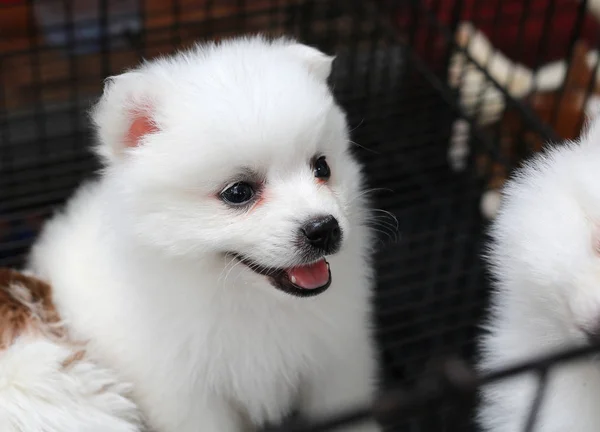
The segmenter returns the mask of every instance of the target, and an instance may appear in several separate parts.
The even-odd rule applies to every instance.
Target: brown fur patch
[[[52,291],[50,285],[40,280],[13,270],[0,268],[0,349],[7,349],[18,336],[26,334],[43,336],[58,340],[66,338],[66,331],[62,325],[60,317],[52,300]]]
[[[75,363],[80,361],[83,360],[87,353],[83,350],[79,350],[75,352],[70,356],[62,363],[62,367],[66,369],[68,368]]]

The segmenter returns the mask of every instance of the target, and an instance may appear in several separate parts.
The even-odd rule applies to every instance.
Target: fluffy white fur
[[[594,120],[579,142],[557,147],[536,157],[507,184],[501,209],[492,229],[493,241],[490,252],[493,275],[497,281],[492,300],[491,316],[487,327],[489,331],[482,341],[482,370],[490,370],[553,351],[587,343],[586,334],[600,331],[600,120]],[[595,357],[552,370],[549,383],[536,432],[597,432],[600,428],[600,364]],[[479,419],[484,431],[499,432],[513,432],[522,430],[536,386],[536,379],[528,374],[485,389]]]
[[[31,255],[31,269],[54,285],[56,305],[77,336],[89,340],[92,352],[134,386],[134,397],[155,432],[220,432],[252,430],[268,422],[278,422],[294,408],[311,419],[372,399],[376,366],[370,327],[371,268],[368,262],[371,240],[365,224],[366,212],[360,168],[350,153],[346,120],[326,85],[333,59],[312,48],[286,40],[267,41],[261,38],[248,38],[199,47],[173,57],[156,60],[109,80],[93,116],[99,135],[98,151],[106,165],[100,179],[81,188],[65,210],[47,225]],[[297,298],[274,289],[267,281],[225,253],[238,252],[267,267],[289,267],[301,262],[293,239],[303,220],[319,214],[334,214],[344,231],[343,249],[329,258],[333,282],[328,290],[314,298]],[[261,174],[266,181],[264,202],[249,212],[232,209],[217,198],[218,193],[247,169]],[[145,135],[135,148],[126,148],[124,138],[137,112],[148,115],[158,131]],[[316,154],[325,155],[333,173],[326,186],[315,180],[310,162]],[[352,430],[377,430],[376,424],[363,424]]]
[[[4,432],[69,432],[73,431],[98,432],[137,432],[142,431],[140,416],[136,406],[128,397],[130,386],[124,384],[110,371],[86,359],[75,361],[67,367],[63,366],[76,351],[63,344],[53,342],[48,339],[23,336],[0,355],[0,429]]]

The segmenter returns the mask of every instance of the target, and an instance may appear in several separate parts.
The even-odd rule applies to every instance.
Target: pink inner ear
[[[125,145],[128,147],[136,147],[139,143],[142,137],[148,134],[158,131],[157,127],[152,121],[149,115],[142,113],[137,113],[132,123],[131,124],[129,129],[125,138]]]

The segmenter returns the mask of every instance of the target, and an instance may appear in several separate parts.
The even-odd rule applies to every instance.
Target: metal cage
[[[247,0],[0,0],[0,266],[19,266],[43,221],[97,167],[89,150],[92,139],[86,111],[102,89],[103,79],[138,63],[141,59],[167,54],[198,41],[254,32],[292,35],[336,56],[331,83],[337,98],[348,113],[357,155],[365,165],[377,208],[384,210],[379,226],[381,244],[375,260],[378,275],[375,301],[377,334],[382,360],[382,398],[372,407],[348,407],[349,411],[309,430],[319,430],[376,415],[391,431],[474,431],[472,417],[477,387],[512,374],[539,370],[543,378],[553,362],[591,353],[595,347],[559,354],[555,357],[480,376],[466,366],[475,359],[475,341],[486,304],[489,284],[480,258],[488,218],[493,217],[493,198],[514,167],[544,143],[577,136],[583,125],[586,108],[595,102],[598,56],[593,49],[600,40],[600,12],[585,0]],[[306,430],[292,424],[287,430]],[[540,395],[531,406],[543,402]]]

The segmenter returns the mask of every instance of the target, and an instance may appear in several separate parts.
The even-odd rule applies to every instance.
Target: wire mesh
[[[370,188],[375,191],[376,207],[394,216],[399,229],[382,223],[379,249],[375,261],[378,276],[375,301],[377,338],[382,361],[382,395],[372,407],[348,407],[348,411],[314,424],[287,424],[285,430],[325,430],[374,417],[392,431],[473,431],[473,409],[479,387],[520,373],[538,373],[539,387],[524,431],[533,431],[553,364],[596,352],[598,347],[579,347],[556,355],[486,373],[475,373],[468,365],[476,359],[475,342],[487,303],[489,282],[479,257],[489,216],[484,210],[485,198],[498,191],[513,168],[545,142],[568,138],[582,130],[586,105],[595,98],[598,54],[588,48],[598,45],[599,29],[588,2],[565,0],[390,0],[368,1],[316,0],[88,0],[0,0],[0,266],[19,266],[42,222],[97,166],[89,150],[92,139],[85,112],[101,90],[103,79],[148,58],[173,52],[198,40],[215,39],[251,32],[292,35],[337,56],[331,81],[336,97],[348,113],[356,153],[365,166]],[[586,67],[572,67],[581,53]],[[448,357],[465,359],[434,362]],[[564,118],[573,118],[565,128]]]

